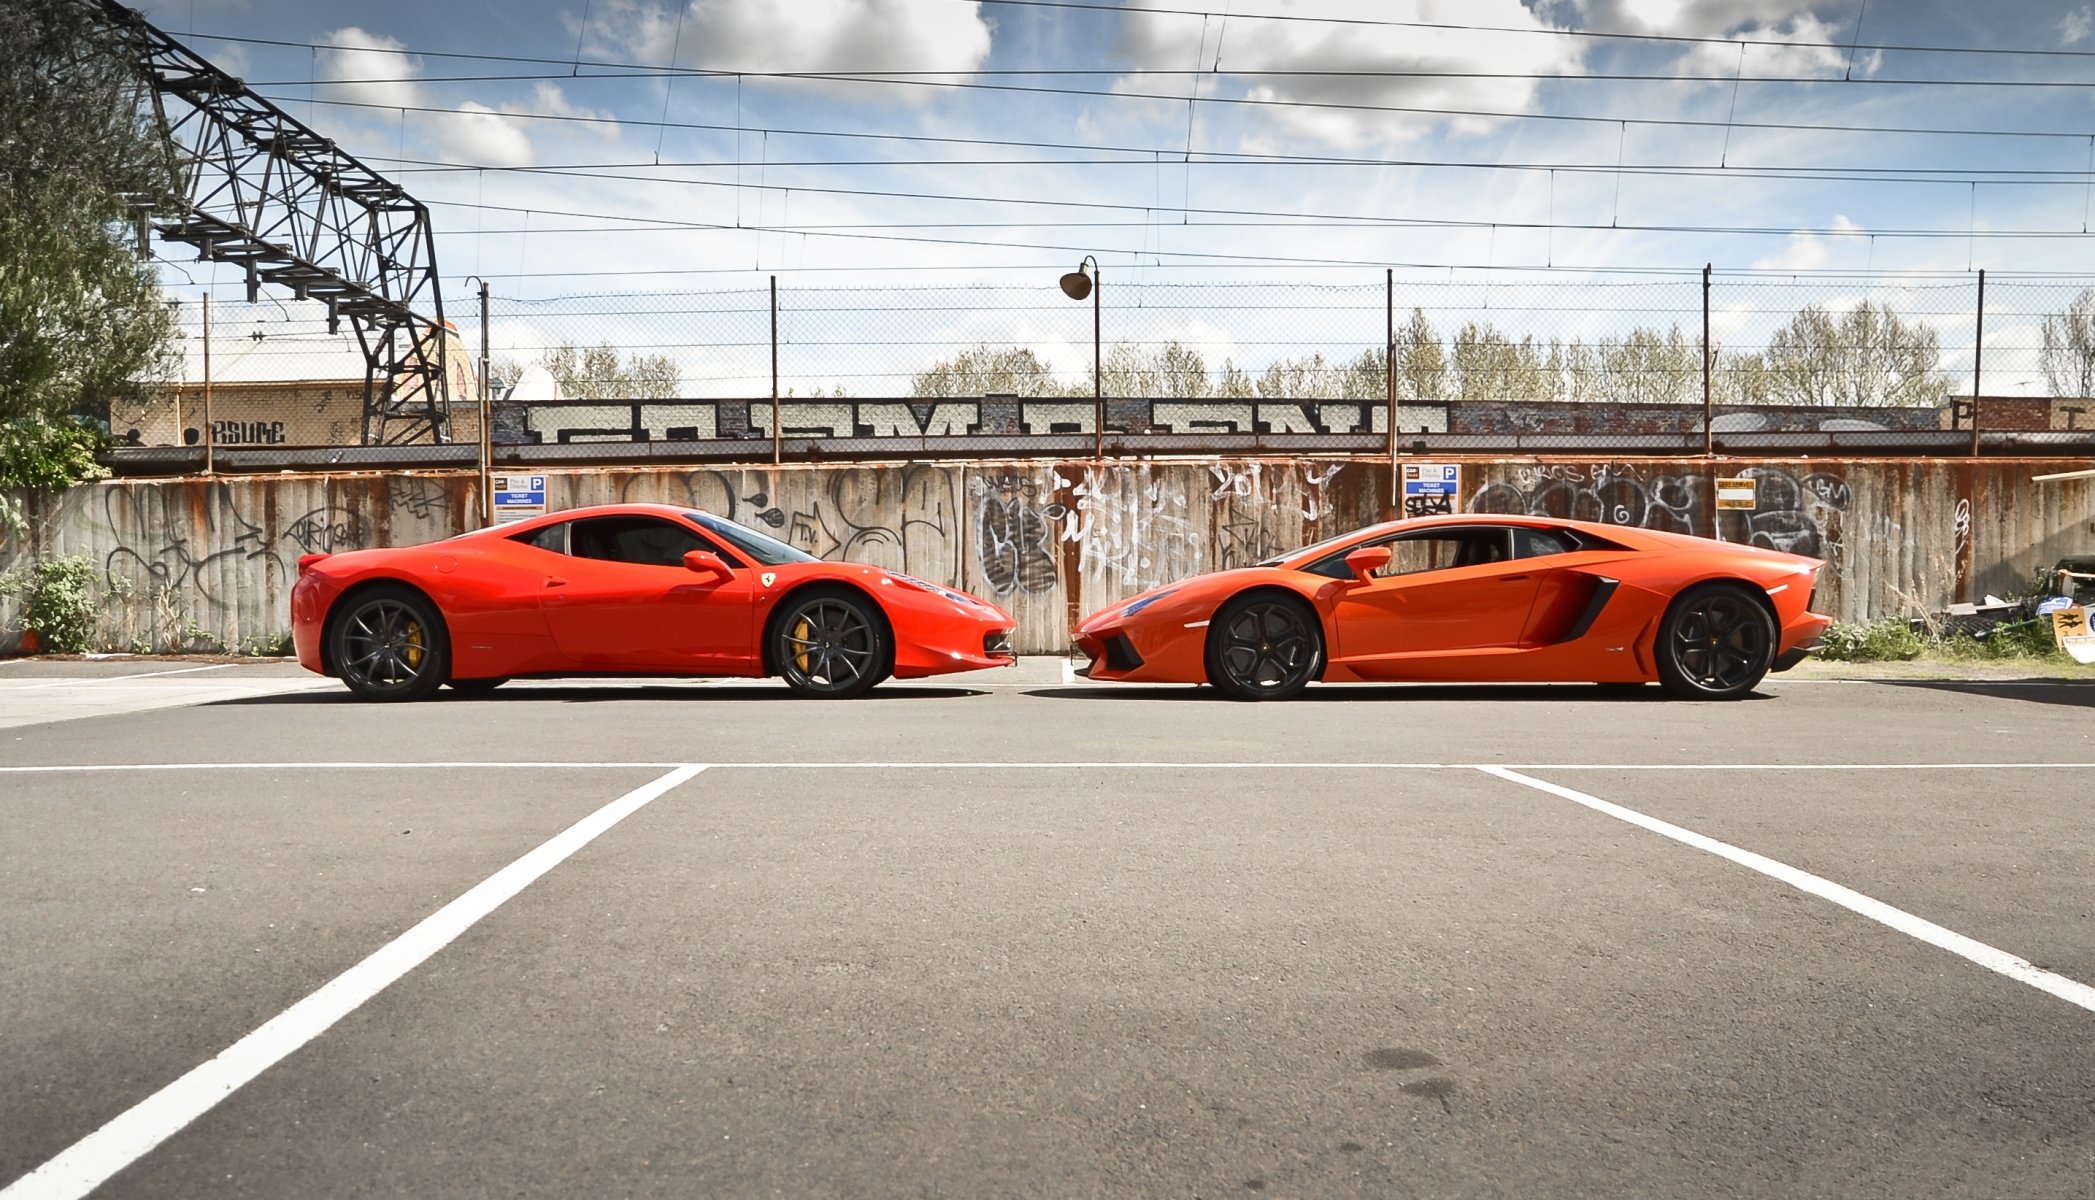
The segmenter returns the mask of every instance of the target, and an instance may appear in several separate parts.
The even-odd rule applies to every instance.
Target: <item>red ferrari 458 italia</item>
[[[1012,618],[996,606],[947,588],[873,566],[819,560],[785,543],[711,514],[671,506],[627,504],[569,510],[417,546],[303,556],[291,600],[296,653],[305,668],[342,679],[356,695],[378,701],[423,698],[445,683],[460,691],[486,691],[513,677],[573,675],[781,676],[796,694],[826,697],[856,697],[887,677],[912,678],[1012,664]]]
[[[1751,693],[1769,671],[1788,670],[1815,647],[1830,618],[1810,611],[1819,559],[1687,535],[1538,517],[1481,515],[1422,518],[1373,526],[1247,567],[1202,575],[1148,591],[1090,615],[1075,632],[1093,679],[1208,684],[1237,699],[1272,699],[1297,695],[1312,681],[1558,682],[1657,683],[1682,698],[1731,699]]]

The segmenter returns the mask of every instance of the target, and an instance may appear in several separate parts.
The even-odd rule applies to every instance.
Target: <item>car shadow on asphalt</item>
[[[425,699],[394,705],[407,712],[428,704],[598,703],[611,702],[718,702],[785,701],[828,702],[815,698],[803,698],[780,686],[585,686],[557,685],[502,688],[498,691],[466,694],[446,688]],[[367,704],[345,688],[302,691],[263,696],[232,698],[208,703],[208,707],[355,704]],[[956,698],[987,695],[988,691],[961,687],[928,687],[883,685],[845,703]]]
[[[1348,684],[1313,687],[1281,703],[1432,702],[1464,701],[1601,703],[1606,704],[1659,704],[1675,702],[1658,686],[1573,684],[1429,684],[1361,685]],[[1213,687],[1186,685],[1145,686],[1116,686],[1047,687],[1023,691],[1021,695],[1051,699],[1097,701],[1205,701],[1234,703]],[[1754,692],[1740,699],[1749,701],[1773,699],[1768,693]]]
[[[1937,680],[1887,679],[1873,682],[1892,687],[2024,701],[2034,703],[2080,707],[2095,707],[2095,683],[2063,680]]]

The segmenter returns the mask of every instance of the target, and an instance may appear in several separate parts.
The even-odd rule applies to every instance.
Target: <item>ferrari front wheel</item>
[[[1313,613],[1299,601],[1271,594],[1254,594],[1235,598],[1223,606],[1210,623],[1206,655],[1207,681],[1230,697],[1242,700],[1284,699],[1300,694],[1321,670],[1324,653],[1322,630]]]
[[[1772,665],[1777,637],[1774,622],[1765,605],[1738,585],[1708,583],[1683,593],[1671,606],[1659,629],[1655,657],[1664,691],[1678,697],[1698,699],[1735,699],[1750,693],[1763,679]]]
[[[810,697],[847,698],[863,694],[885,677],[888,648],[884,621],[867,600],[839,591],[822,591],[793,598],[773,626],[772,657],[788,687],[797,694]]]
[[[356,593],[332,627],[330,658],[337,674],[355,695],[368,700],[411,700],[427,697],[445,681],[448,673],[448,651],[442,621],[431,603],[422,595],[404,587],[383,586]]]

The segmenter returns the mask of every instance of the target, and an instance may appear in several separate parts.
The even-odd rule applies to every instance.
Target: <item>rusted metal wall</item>
[[[552,508],[641,499],[705,507],[827,557],[872,562],[966,589],[1003,603],[1019,620],[1022,652],[1060,653],[1074,619],[1116,598],[1196,572],[1236,566],[1391,515],[1390,471],[1376,463],[1286,459],[1238,462],[912,464],[766,469],[595,469],[547,473]],[[1727,461],[1465,461],[1456,511],[1528,512],[1655,527],[1771,545],[1828,559],[1819,606],[1844,620],[1932,611],[1957,598],[2014,590],[2059,556],[2095,552],[2095,480],[2033,485],[2030,475],[2081,467],[2080,460],[1808,460]],[[111,587],[101,633],[108,649],[268,648],[288,630],[288,594],[299,554],[438,539],[478,524],[477,478],[471,473],[399,473],[105,481],[35,502],[32,533],[0,541],[0,572],[46,556],[85,555]],[[1715,479],[1753,478],[1756,506],[1750,512],[1716,508]],[[0,649],[12,648],[17,601],[0,601]]]

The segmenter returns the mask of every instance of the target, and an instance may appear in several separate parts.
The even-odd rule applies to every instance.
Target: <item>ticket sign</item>
[[[1716,508],[1720,510],[1734,509],[1741,510],[1752,510],[1757,507],[1756,492],[1756,480],[1751,477],[1720,478],[1715,481],[1716,491]]]
[[[494,522],[499,524],[520,520],[543,514],[546,510],[546,477],[542,475],[495,475],[491,477],[494,500]]]
[[[1407,462],[1402,465],[1402,487],[1404,515],[1410,517],[1453,513],[1460,492],[1461,464]]]

